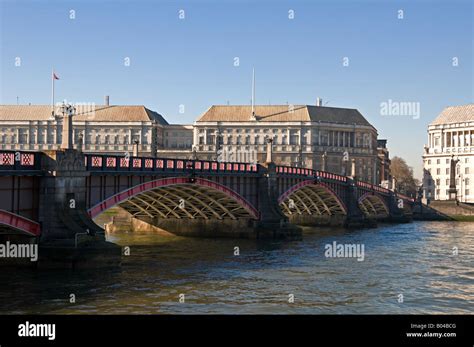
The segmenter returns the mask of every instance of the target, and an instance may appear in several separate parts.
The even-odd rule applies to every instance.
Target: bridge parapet
[[[304,177],[310,177],[319,178],[327,180],[332,180],[342,182],[347,182],[347,177],[333,173],[324,171],[302,168],[286,166],[277,166],[276,171],[279,175],[293,177],[301,176]]]
[[[142,173],[147,172],[153,173],[162,172],[188,172],[212,174],[256,174],[260,171],[258,164],[231,162],[223,162],[199,160],[176,159],[166,158],[137,157],[117,156],[90,154],[85,154],[85,161],[86,169],[91,172],[117,171],[118,172],[126,171],[131,172],[138,172]]]
[[[14,174],[16,172],[41,172],[41,166],[43,153],[39,152],[8,151],[7,151],[0,151],[0,173],[4,175],[8,173]]]
[[[367,190],[375,192],[382,194],[389,195],[392,193],[389,189],[384,188],[370,183],[361,181],[356,181],[357,186],[363,190]]]
[[[398,197],[410,203],[414,203],[415,202],[415,198],[410,197],[406,195],[398,193],[396,193],[397,197]]]

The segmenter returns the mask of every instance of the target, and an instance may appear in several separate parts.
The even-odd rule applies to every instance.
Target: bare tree
[[[409,166],[403,158],[395,156],[391,160],[391,166],[390,164],[391,175],[396,178],[397,184],[397,190],[402,194],[414,197],[416,196],[419,184],[420,184],[419,180],[415,179],[413,173],[413,168]]]

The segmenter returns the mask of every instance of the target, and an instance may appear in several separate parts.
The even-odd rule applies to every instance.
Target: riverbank
[[[419,205],[415,206],[413,216],[414,220],[449,221],[459,221],[474,222],[474,206],[464,203],[453,201],[434,201],[427,205]]]

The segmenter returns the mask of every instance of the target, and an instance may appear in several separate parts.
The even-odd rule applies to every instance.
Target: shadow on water
[[[111,236],[108,240],[130,248],[130,256],[122,256],[122,268],[102,270],[45,270],[4,268],[0,274],[0,282],[3,286],[0,290],[0,314],[35,313],[46,313],[65,306],[70,306],[70,295],[74,294],[76,301],[87,302],[103,295],[105,291],[131,286],[132,290],[139,290],[140,283],[154,283],[158,281],[170,284],[180,284],[177,278],[211,268],[215,269],[224,264],[229,268],[241,268],[241,263],[258,266],[281,266],[276,262],[269,261],[273,251],[289,248],[292,244],[284,241],[232,239],[195,239],[171,236],[160,236],[151,233],[143,234],[124,233]],[[136,270],[140,271],[139,277],[144,270],[149,274],[148,278],[136,278],[134,274]],[[251,254],[243,257],[247,260],[238,257],[243,254]],[[232,273],[228,270],[227,277],[231,277]],[[202,281],[211,280],[203,276]],[[255,257],[254,252],[262,254]],[[239,255],[235,254],[237,246]]]
[[[139,288],[140,283],[153,283],[160,281],[165,284],[175,285],[186,281],[182,278],[187,274],[194,275],[202,271],[225,269],[225,277],[230,280],[239,275],[239,271],[264,267],[267,269],[299,265],[296,258],[288,262],[280,262],[281,253],[299,249],[305,241],[288,242],[283,240],[212,239],[195,239],[172,236],[161,236],[151,233],[121,233],[109,236],[109,240],[123,246],[130,246],[131,255],[122,257],[122,268],[102,270],[36,270],[30,269],[18,271],[11,268],[5,269],[0,273],[0,282],[2,286],[0,293],[0,314],[29,313],[42,313],[49,312],[64,306],[70,306],[70,295],[74,294],[77,301],[85,302],[92,301],[108,290],[115,290],[133,284],[132,288]],[[133,274],[137,269],[139,274],[145,270],[149,274],[144,278]],[[204,282],[213,278],[202,276],[199,281]],[[323,233],[330,234],[331,229],[320,229]],[[309,234],[318,234],[313,230],[308,230]],[[336,232],[343,233],[343,229]]]

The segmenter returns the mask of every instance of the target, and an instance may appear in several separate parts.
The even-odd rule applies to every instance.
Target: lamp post
[[[191,160],[198,160],[197,151],[197,146],[195,145],[193,145],[192,148]]]
[[[268,136],[266,143],[267,143],[266,154],[266,159],[265,163],[268,164],[272,163],[273,161],[272,155],[273,145],[273,138],[269,137]]]
[[[223,134],[218,130],[216,131],[215,142],[215,149],[216,161],[218,161],[222,154],[222,150],[221,147],[223,143]]]
[[[349,160],[349,155],[347,151],[344,151],[342,155],[342,163],[341,174],[342,176],[346,176],[347,174],[347,167]]]
[[[463,175],[461,171],[461,162],[458,158],[457,161],[456,166],[457,176],[459,180],[459,188],[460,186],[459,192],[460,197],[459,201],[462,202],[464,194],[463,193],[463,183],[464,179]]]
[[[61,109],[63,115],[63,119],[62,138],[61,149],[73,149],[73,121],[72,119],[75,114],[76,109],[73,105],[67,104],[63,102]]]
[[[136,139],[133,142],[134,146],[133,144],[133,155],[134,157],[138,157],[139,141],[140,140]]]
[[[83,148],[83,144],[84,140],[83,133],[81,132],[78,137],[77,151],[82,152]]]

